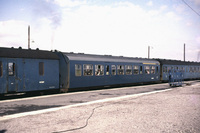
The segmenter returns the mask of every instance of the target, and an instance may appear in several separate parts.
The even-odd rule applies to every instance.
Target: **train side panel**
[[[24,60],[26,61],[24,65],[24,86],[22,91],[30,91],[43,90],[58,89],[59,87],[59,61],[57,60],[53,60],[35,59],[27,59],[29,60]]]
[[[173,60],[157,59],[160,63],[161,65],[161,72],[160,70],[161,76],[161,80],[164,81],[168,81],[169,79],[169,75],[171,75],[171,77],[177,79],[177,78],[182,78],[180,79],[184,80],[199,79],[200,77],[200,63],[196,62],[188,62]],[[181,77],[180,76],[179,72],[180,74],[181,72]]]
[[[0,58],[1,71],[0,72],[0,93],[3,94],[5,93],[20,92],[34,91],[41,90],[58,89],[59,87],[59,61],[57,60],[36,59],[34,59],[14,58]]]
[[[160,80],[159,73],[160,70],[159,65],[155,65],[155,72],[156,73],[149,74],[145,73],[145,69],[144,69],[146,65],[139,63],[141,64],[135,63],[126,63],[106,62],[100,62],[80,61],[70,61],[70,84],[69,88],[74,88],[91,87],[104,86],[121,85],[137,83],[155,82]],[[90,65],[92,68],[90,72],[92,72],[90,74],[86,74],[85,65]],[[98,66],[99,66],[103,67],[103,71],[101,75],[98,75],[98,71],[96,70]],[[119,66],[123,66],[123,74],[121,74],[117,71]],[[134,72],[134,66],[138,66],[138,73]],[[124,67],[128,67],[126,66],[131,66],[131,68],[128,73],[128,70]],[[79,66],[79,74],[75,73],[77,72],[77,66]],[[147,65],[150,66],[154,66],[154,65]]]
[[[6,93],[7,91],[7,76],[5,76],[7,73],[7,69],[4,68],[7,68],[7,63],[4,62],[7,62],[5,58],[0,58],[0,94]]]

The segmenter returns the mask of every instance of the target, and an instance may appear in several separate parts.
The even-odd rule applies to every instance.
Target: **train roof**
[[[91,54],[75,53],[63,53],[69,60],[78,61],[89,61],[106,62],[115,62],[132,63],[151,64],[155,64],[159,65],[159,62],[156,60],[141,58],[137,58],[127,57],[119,56],[103,55],[95,55]]]
[[[0,57],[13,58],[24,58],[39,59],[51,59],[58,60],[59,58],[56,54],[50,51],[43,51],[38,49],[36,50],[26,49],[22,49],[21,47],[17,49],[15,48],[8,48],[0,47]]]
[[[200,65],[200,62],[191,62],[187,61],[175,60],[161,59],[155,59],[161,63],[159,64],[173,65]]]

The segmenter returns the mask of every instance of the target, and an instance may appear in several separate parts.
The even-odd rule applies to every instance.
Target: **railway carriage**
[[[17,49],[11,48],[0,48],[0,94],[18,92],[36,91],[39,90],[59,89],[59,59],[57,55],[49,51],[33,50],[26,50],[21,48]]]
[[[71,90],[78,88],[83,88],[104,87],[120,85],[130,85],[135,83],[156,82],[160,80],[160,66],[159,61],[139,58],[120,57],[108,55],[94,55],[84,54],[66,53],[56,52],[60,59],[60,86],[63,90],[67,91],[68,89]]]
[[[196,62],[187,62],[175,60],[158,59],[157,59],[160,63],[160,76],[162,77],[160,77],[162,81],[168,81],[169,79],[169,73],[170,73],[172,77],[181,78],[184,80],[195,79],[199,79],[200,77],[200,63]],[[180,75],[178,75],[178,73],[183,73]],[[183,77],[180,77],[181,76]]]

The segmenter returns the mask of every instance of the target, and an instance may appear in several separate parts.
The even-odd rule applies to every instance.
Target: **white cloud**
[[[69,0],[55,0],[54,2],[60,6],[63,7],[74,7],[79,6],[87,3],[85,2],[87,1],[74,0],[75,1]]]
[[[146,4],[149,6],[153,6],[153,2],[151,1],[150,1]]]
[[[173,5],[173,8],[177,11],[175,12],[182,13],[185,11],[186,7],[184,4],[180,4],[176,5]]]
[[[160,5],[160,10],[163,11],[164,11],[169,7],[166,5],[162,5],[161,7]]]
[[[193,25],[192,22],[188,22],[187,21],[186,26],[192,26]]]
[[[179,36],[179,32],[181,29],[175,25],[177,18],[176,14],[173,12],[169,12],[163,15],[161,9],[148,11],[143,9],[140,7],[128,2],[121,2],[119,3],[115,3],[115,6],[105,6],[87,5],[83,5],[76,9],[72,11],[66,10],[63,14],[64,18],[62,27],[60,27],[56,33],[55,42],[55,48],[60,50],[78,52],[101,54],[110,54],[117,55],[132,56],[147,57],[147,49],[148,45],[152,45],[154,48],[152,53],[152,57],[164,57],[167,52],[171,51],[171,43],[174,47],[178,43],[175,37]],[[167,55],[173,58],[178,57],[176,56]]]
[[[173,10],[169,10],[167,5],[161,5],[154,9],[148,10],[142,6],[136,5],[130,2],[116,2],[109,5],[101,5],[89,4],[84,1],[55,0],[56,4],[60,5],[62,17],[58,27],[53,29],[52,26],[52,21],[47,17],[38,18],[39,27],[35,25],[31,26],[31,39],[35,41],[31,46],[31,48],[37,48],[49,50],[52,49],[57,49],[63,51],[81,52],[85,53],[117,55],[136,57],[147,57],[147,49],[149,45],[154,47],[151,51],[151,57],[160,58],[182,59],[182,44],[188,40],[195,40],[188,31],[189,27],[189,22],[187,28],[181,26],[187,23],[179,20],[183,19],[177,14],[175,7]],[[27,26],[29,25],[24,22],[18,22],[13,20],[13,22],[6,21],[0,23],[0,44],[11,46],[6,40],[12,40],[23,44],[23,47],[27,48]],[[1,35],[17,36],[10,39],[6,38],[2,39]],[[149,5],[153,6],[153,2],[149,1]],[[200,42],[198,37],[195,43]],[[18,32],[11,30],[15,28]]]
[[[0,21],[0,47],[1,45],[4,46],[2,45],[6,46],[5,45],[10,47],[13,46],[24,46],[27,41],[28,32],[27,34],[28,29],[28,25],[27,23],[23,21],[10,20],[8,21]]]
[[[197,38],[196,36],[196,41],[200,46],[200,36],[199,36]]]

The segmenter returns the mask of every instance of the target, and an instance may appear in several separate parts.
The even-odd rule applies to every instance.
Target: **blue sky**
[[[191,61],[197,61],[197,57],[200,50],[200,16],[193,11],[181,0],[108,0],[37,0],[0,0],[0,47],[17,47],[27,48],[27,33],[28,25],[31,25],[31,48],[33,49],[38,48],[46,50],[56,49],[61,51],[82,53],[116,55],[134,57],[147,57],[148,46],[151,46],[151,58],[161,58],[183,60],[183,44],[186,43],[186,60]],[[189,5],[198,13],[200,14],[200,0],[183,0]]]

